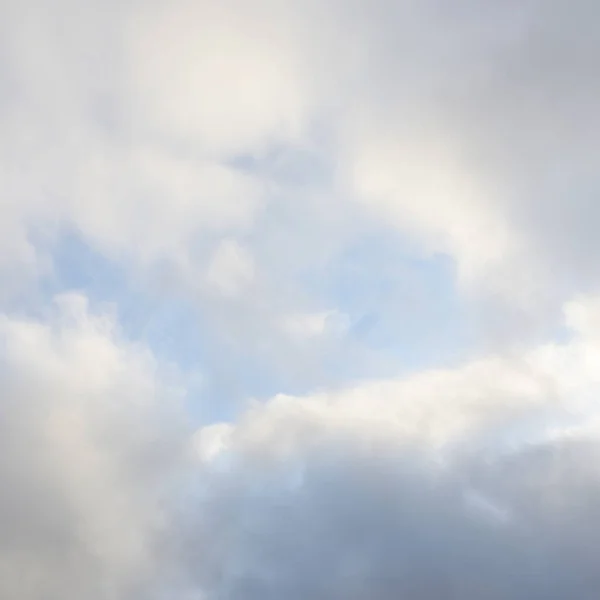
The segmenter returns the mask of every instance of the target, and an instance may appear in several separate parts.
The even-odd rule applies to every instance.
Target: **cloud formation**
[[[241,157],[259,158],[290,149],[311,153],[332,178],[322,191],[330,198],[359,199],[359,210],[393,224],[424,251],[446,253],[455,260],[462,287],[496,297],[533,317],[551,318],[573,288],[595,288],[595,162],[596,39],[589,27],[596,10],[587,0],[578,0],[567,10],[562,2],[493,6],[462,2],[451,12],[436,1],[394,3],[380,0],[374,4],[330,2],[203,2],[95,4],[76,9],[66,0],[56,0],[51,8],[32,0],[25,7],[5,2],[2,71],[6,92],[3,99],[3,234],[4,254],[39,271],[40,248],[31,243],[32,233],[66,223],[109,256],[139,264],[173,262],[187,281],[199,275],[193,266],[214,250],[196,242],[208,230],[210,239],[250,228],[263,208],[292,195],[294,187],[269,181],[231,165]],[[269,240],[282,230],[277,220],[261,230]],[[335,212],[356,210],[334,200]]]
[[[587,337],[589,332],[578,332],[568,345],[541,347],[517,359],[488,359],[451,371],[425,373],[402,381],[369,384],[358,388],[304,398],[278,397],[263,406],[257,406],[234,425],[213,425],[195,434],[204,490],[186,517],[192,519],[194,533],[185,537],[180,561],[189,565],[191,580],[211,598],[353,597],[425,599],[444,594],[453,598],[540,598],[593,597],[599,584],[593,560],[596,551],[598,474],[597,380],[598,340]],[[590,314],[589,307],[578,305],[570,310]]]
[[[9,600],[50,600],[352,598],[425,600],[436,598],[596,598],[600,582],[597,575],[600,330],[598,262],[598,9],[590,0],[503,2],[392,1],[234,0],[25,1],[0,3],[0,594]],[[125,315],[159,305],[180,313],[195,349],[175,353],[186,368],[165,359],[165,346],[183,342],[140,336]],[[59,249],[69,235],[120,282],[74,292]],[[439,320],[457,325],[448,364],[403,364],[402,356],[417,354],[410,327],[435,353],[441,338],[426,336]],[[439,300],[443,318],[434,320],[432,305]]]
[[[182,395],[160,370],[148,351],[121,340],[110,315],[89,313],[85,297],[70,294],[59,298],[48,322],[4,317],[0,320],[2,397],[1,409],[0,476],[3,491],[0,506],[2,541],[0,545],[1,596],[35,600],[43,598],[126,598],[144,590],[157,558],[156,544],[167,522],[164,501],[170,496],[169,482],[176,477],[183,450],[183,422],[176,411]]]
[[[148,351],[122,339],[109,312],[90,312],[82,295],[57,297],[55,309],[47,322],[4,317],[1,323],[3,400],[1,477],[5,491],[0,506],[4,534],[0,555],[3,595],[8,598],[67,598],[192,597],[219,598],[322,597],[428,598],[443,593],[462,598],[479,598],[484,591],[493,598],[592,597],[598,584],[595,564],[598,429],[599,350],[597,298],[581,299],[565,308],[573,338],[564,344],[546,344],[516,358],[489,357],[453,370],[428,371],[397,381],[385,381],[304,397],[278,396],[265,404],[255,404],[231,423],[207,425],[190,436],[181,412],[181,389],[172,375],[160,369]]]

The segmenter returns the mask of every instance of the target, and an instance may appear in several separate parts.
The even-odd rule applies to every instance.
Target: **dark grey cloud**
[[[234,468],[228,475],[214,478],[208,498],[194,506],[197,514],[192,530],[199,536],[181,547],[193,580],[210,598],[261,599],[286,597],[407,599],[422,600],[443,596],[453,598],[543,598],[594,597],[600,583],[593,559],[598,550],[598,471],[592,467],[599,449],[596,440],[537,445],[489,462],[476,455],[439,468],[426,453],[415,447],[381,448],[358,448],[355,439],[321,443],[303,456],[303,481],[300,487],[291,486],[276,469]]]

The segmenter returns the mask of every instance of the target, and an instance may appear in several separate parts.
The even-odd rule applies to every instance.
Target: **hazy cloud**
[[[0,2],[0,595],[8,600],[355,598],[596,598],[600,582],[597,575],[600,348],[598,196],[599,10],[592,1],[459,2],[268,0],[87,2]],[[468,314],[458,332],[478,324],[485,354],[473,343],[452,366],[418,365],[410,375],[363,381],[365,372],[402,373],[401,354],[411,354],[410,339],[399,339],[392,350],[371,347],[362,331],[431,319],[423,294],[446,296]],[[124,333],[120,297],[131,282],[146,308],[162,301],[187,308],[203,357],[188,356],[200,391],[182,370]],[[91,289],[72,293],[58,279],[60,242],[68,230],[82,246],[125,275],[112,308],[96,306]],[[441,279],[440,256],[449,281],[420,293],[399,263],[414,259],[424,278]],[[331,287],[347,255],[356,262],[373,276]],[[188,424],[197,405],[222,407],[228,422]],[[387,237],[396,241],[389,264],[360,242]],[[211,377],[236,389],[237,412],[210,387]],[[360,285],[378,287],[371,303],[343,303]],[[249,402],[257,388],[272,399]],[[407,290],[400,303],[397,278]]]
[[[2,401],[0,478],[3,490],[0,508],[2,539],[0,546],[1,594],[7,598],[125,598],[145,588],[156,561],[156,543],[167,522],[164,502],[171,494],[169,482],[177,477],[179,460],[184,456],[183,419],[178,413],[181,393],[169,381],[168,374],[161,376],[150,353],[120,339],[111,316],[89,313],[84,296],[62,296],[48,323],[4,317],[0,320]]]

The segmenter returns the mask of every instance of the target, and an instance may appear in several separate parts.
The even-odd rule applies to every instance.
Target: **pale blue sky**
[[[38,300],[45,303],[54,295],[68,291],[83,291],[94,304],[110,303],[115,305],[120,326],[129,339],[146,344],[159,359],[173,363],[184,372],[199,374],[202,382],[192,395],[191,410],[202,418],[217,420],[233,418],[240,405],[250,398],[266,399],[278,393],[303,394],[326,387],[378,377],[395,377],[426,368],[455,364],[471,351],[470,336],[473,325],[455,288],[451,258],[415,256],[396,232],[382,230],[365,235],[343,248],[325,264],[304,264],[300,259],[296,273],[280,272],[276,284],[289,287],[302,286],[309,306],[335,309],[347,316],[347,326],[338,339],[320,350],[317,366],[311,356],[319,342],[309,343],[293,352],[294,365],[273,361],[271,352],[288,351],[286,339],[274,339],[275,346],[266,352],[257,351],[256,339],[242,331],[235,345],[231,345],[201,305],[196,307],[181,289],[165,287],[133,277],[127,267],[101,255],[73,231],[64,231],[52,249],[53,271],[43,284],[43,294]],[[266,243],[265,260],[270,260]]]

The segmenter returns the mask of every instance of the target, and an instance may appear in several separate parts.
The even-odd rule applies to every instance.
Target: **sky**
[[[9,600],[435,600],[598,598],[600,541],[600,117],[600,10],[591,0],[455,0],[88,0],[0,0],[0,597]]]

